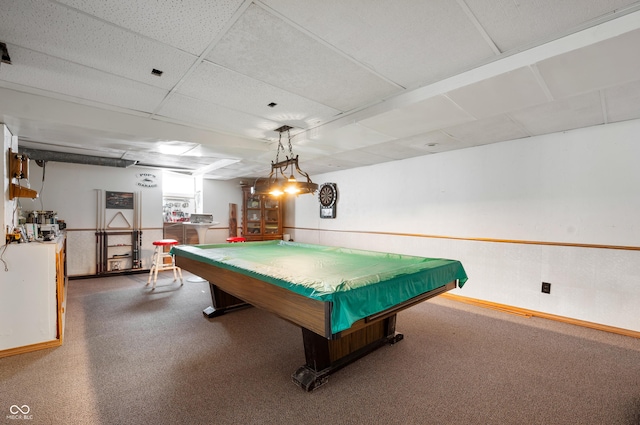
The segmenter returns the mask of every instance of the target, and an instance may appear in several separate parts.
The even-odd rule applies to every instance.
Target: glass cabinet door
[[[269,197],[265,197],[264,201],[265,207],[265,209],[273,209],[278,208],[279,204],[279,201],[271,198]]]
[[[262,200],[260,196],[249,196],[246,201],[245,219],[246,221],[246,231],[248,235],[262,235]]]
[[[251,194],[247,187],[244,189],[243,228],[244,235],[249,241],[277,239],[281,237],[282,229],[282,211],[280,211],[280,200],[271,197],[267,195],[255,195]]]
[[[265,235],[275,235],[279,234],[280,227],[279,216],[279,201],[270,197],[264,197],[264,215],[265,220],[264,231]]]
[[[265,234],[277,234],[279,229],[278,210],[276,209],[269,209],[265,211]]]
[[[250,196],[247,198],[246,205],[247,209],[255,209],[260,210],[262,207],[262,200],[260,196]]]

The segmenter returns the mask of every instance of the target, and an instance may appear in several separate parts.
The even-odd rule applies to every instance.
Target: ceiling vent
[[[123,168],[127,168],[136,164],[138,161],[120,159],[77,154],[43,150],[20,147],[19,152],[26,155],[37,163],[40,161],[48,162],[46,161],[69,163],[73,163],[89,165],[106,166]]]

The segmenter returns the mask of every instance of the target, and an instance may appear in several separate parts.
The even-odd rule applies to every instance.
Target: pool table
[[[178,266],[209,281],[213,306],[203,312],[210,318],[238,308],[250,305],[266,310],[301,327],[306,363],[293,373],[292,380],[305,390],[310,391],[325,383],[330,374],[383,345],[396,343],[404,337],[395,330],[397,312],[462,285],[468,280],[461,262],[454,260],[421,257],[281,241],[266,241],[231,244],[201,245],[181,245],[171,248]]]

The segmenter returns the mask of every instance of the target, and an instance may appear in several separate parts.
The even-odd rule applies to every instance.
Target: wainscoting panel
[[[528,241],[478,240],[436,236],[287,228],[295,241],[428,257],[457,259],[463,263],[470,280],[463,288],[452,291],[453,294],[576,319],[634,331],[640,331],[640,318],[637,307],[640,303],[640,250],[636,247],[608,247],[604,246],[543,243]],[[542,282],[551,284],[550,293],[542,293]]]

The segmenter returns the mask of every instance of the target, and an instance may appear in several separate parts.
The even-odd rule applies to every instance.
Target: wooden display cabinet
[[[280,200],[269,195],[265,195],[251,194],[250,187],[243,187],[242,231],[243,235],[247,241],[258,241],[282,239],[283,229],[283,214]]]

